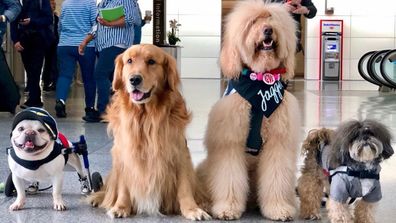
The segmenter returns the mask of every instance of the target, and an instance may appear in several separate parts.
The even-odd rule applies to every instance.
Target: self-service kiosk
[[[328,80],[342,80],[342,58],[343,48],[342,44],[343,32],[343,20],[321,20],[320,23],[320,75],[319,79]]]

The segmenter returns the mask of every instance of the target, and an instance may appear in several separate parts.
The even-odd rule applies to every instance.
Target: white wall
[[[181,76],[185,78],[220,78],[220,70],[218,64],[218,58],[220,50],[221,20],[221,0],[202,0],[198,1],[188,0],[167,0],[167,28],[169,28],[169,20],[176,19],[181,25],[179,32],[179,36],[182,42],[178,44],[183,47],[181,50]],[[152,43],[152,23],[143,27],[142,43]],[[152,10],[153,5],[152,0],[139,0],[140,8],[143,14],[145,10]]]
[[[366,52],[371,50],[390,49],[396,48],[396,0],[328,0],[328,7],[334,7],[334,15],[328,16],[324,15],[325,7],[325,0],[312,0],[318,10],[316,18],[311,19],[307,19],[306,34],[305,79],[318,79],[319,65],[319,27],[321,19],[342,19],[344,22],[344,36],[343,40],[344,44],[343,61],[343,80],[361,80],[357,67],[358,62],[361,56]]]

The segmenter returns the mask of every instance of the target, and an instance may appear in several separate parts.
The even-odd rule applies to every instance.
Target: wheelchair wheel
[[[91,185],[93,192],[96,192],[100,190],[103,185],[103,181],[101,176],[100,173],[96,172],[95,171],[92,175],[92,185]]]
[[[16,196],[16,189],[12,180],[12,173],[10,173],[9,176],[8,176],[6,181],[4,190],[5,196],[10,197],[14,196],[15,194]]]

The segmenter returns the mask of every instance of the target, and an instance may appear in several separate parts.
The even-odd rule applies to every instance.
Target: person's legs
[[[44,65],[43,71],[41,79],[43,83],[43,90],[45,91],[49,90],[47,88],[51,83],[51,69],[52,57],[51,52],[50,54],[51,49],[48,49],[45,54]]]
[[[42,76],[43,86],[43,90],[46,91],[50,91],[55,89],[55,85],[58,77],[57,71],[58,73],[57,66],[57,46],[55,42],[49,48],[46,52],[45,56],[44,67]]]
[[[97,108],[100,114],[104,113],[107,105],[109,101],[111,82],[111,78],[113,74],[115,66],[114,61],[116,57],[120,54],[125,51],[125,49],[116,47],[111,47],[104,49],[100,53],[99,51],[99,56],[94,75],[97,86],[98,95]]]
[[[27,75],[28,84],[27,84],[29,91],[29,97],[27,101],[21,107],[23,108],[35,106],[36,107],[42,107],[43,105],[41,98],[40,79],[41,71],[44,59],[45,51],[41,46],[36,43],[30,47],[23,50],[21,54],[22,56],[23,63],[25,67]]]
[[[59,72],[58,82],[56,90],[56,99],[66,101],[67,99],[70,87],[73,77],[75,71],[77,56],[74,51],[76,51],[78,47],[72,46],[59,46],[58,49],[58,57],[63,59],[59,61],[60,74]]]
[[[66,117],[65,105],[75,70],[76,64],[76,58],[78,54],[77,51],[77,47],[73,46],[58,46],[58,57],[63,59],[59,61],[60,74],[57,82],[56,91],[56,103],[55,108],[57,117]]]
[[[95,104],[96,88],[96,83],[94,78],[95,60],[96,60],[95,49],[94,47],[87,47],[83,56],[79,55],[78,60],[80,65],[81,73],[84,85],[85,99],[85,103],[86,107],[94,108]]]

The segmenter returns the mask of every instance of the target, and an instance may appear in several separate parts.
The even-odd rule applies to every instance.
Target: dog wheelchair
[[[69,142],[65,136],[61,132],[57,135],[59,139],[63,148],[62,150],[62,154],[69,154],[74,153],[82,157],[86,176],[82,177],[79,173],[78,175],[81,186],[81,194],[88,195],[89,193],[99,191],[103,184],[102,178],[99,172],[90,173],[88,155],[88,149],[86,141],[84,135],[80,135],[80,140],[77,142]],[[8,176],[4,186],[4,192],[5,196],[10,197],[16,195],[16,189],[12,180],[12,172]],[[39,182],[35,181],[37,182],[32,182],[26,190],[29,194],[33,194],[38,191],[42,191],[50,189],[53,186],[51,185],[44,188],[39,188]],[[64,170],[67,171],[77,171],[74,168],[67,164],[66,163]],[[7,155],[9,151],[12,147],[7,149]],[[81,161],[79,157],[79,161],[81,165]]]

